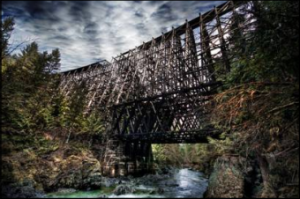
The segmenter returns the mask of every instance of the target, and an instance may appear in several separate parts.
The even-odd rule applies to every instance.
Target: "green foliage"
[[[191,167],[199,170],[208,174],[210,173],[213,166],[215,160],[220,156],[231,153],[233,150],[233,139],[228,137],[223,140],[216,140],[212,138],[208,138],[209,143],[205,144],[176,144],[156,145],[152,145],[152,149],[154,157],[156,163],[161,166],[170,165],[178,167]]]
[[[100,136],[104,132],[101,118],[99,114],[95,112],[88,115],[84,115],[87,90],[85,84],[76,85],[72,96],[68,98],[59,92],[60,75],[55,73],[60,67],[60,50],[54,49],[51,53],[45,52],[40,52],[38,44],[34,42],[24,47],[19,54],[11,54],[9,42],[9,39],[13,30],[14,22],[13,18],[9,18],[1,20],[2,62],[2,68],[1,72],[2,78],[2,88],[1,127],[4,132],[19,132],[34,133],[46,131],[51,131],[58,128],[62,129],[61,132],[69,132],[75,135],[85,135],[90,139],[95,136]]]
[[[223,80],[227,88],[246,82],[256,82],[261,81],[268,82],[299,81],[299,70],[298,63],[294,60],[297,60],[299,55],[299,2],[294,1],[290,2],[284,1],[262,1],[258,3],[254,3],[254,9],[249,13],[242,15],[242,14],[235,16],[236,20],[232,25],[232,32],[229,41],[230,41],[229,50],[230,57],[233,57],[232,70],[230,74],[223,75],[219,80]],[[243,27],[240,32],[238,28],[238,22],[251,21],[251,20],[256,21],[248,26]],[[216,66],[218,72],[219,71],[218,66]]]
[[[244,29],[242,37],[238,37],[235,31],[231,36],[232,45],[229,50],[234,59],[231,72],[225,76],[220,77],[224,84],[224,86],[215,98],[215,104],[213,122],[224,129],[230,129],[232,140],[233,140],[231,153],[236,153],[243,156],[254,158],[263,157],[268,164],[266,169],[269,177],[264,176],[263,180],[278,190],[289,183],[294,183],[297,175],[299,179],[299,68],[298,64],[299,50],[299,2],[293,1],[260,1],[254,3],[254,9],[244,15],[238,16],[240,20],[253,20],[252,29],[246,26]]]
[[[4,20],[1,20],[1,56],[2,66],[6,66],[7,65],[3,65],[3,58],[8,54],[9,54],[9,48],[8,42],[12,32],[14,28],[13,28],[15,23],[13,18],[8,18]],[[5,68],[1,70],[5,70]]]
[[[166,155],[164,153],[164,147],[163,145],[153,144],[152,146],[152,150],[154,158],[155,161],[158,162],[162,162],[166,160]]]
[[[104,131],[103,122],[100,115],[94,112],[87,117],[86,118],[86,119],[82,121],[81,129],[81,133],[94,135],[99,136],[101,136]]]
[[[2,105],[2,126],[6,127],[9,126],[20,130],[29,129],[33,130],[40,126],[45,126],[47,122],[50,122],[50,118],[45,118],[47,111],[49,105],[50,105],[52,96],[56,87],[56,83],[57,79],[56,75],[51,74],[45,70],[50,65],[54,66],[54,62],[56,62],[58,58],[51,54],[43,53],[38,52],[38,46],[36,43],[32,43],[23,49],[21,54],[4,58],[3,60],[6,64],[6,69],[2,71],[2,94],[3,98]]]

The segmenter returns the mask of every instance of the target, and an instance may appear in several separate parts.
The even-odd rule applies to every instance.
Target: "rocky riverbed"
[[[98,190],[90,191],[64,190],[59,190],[58,192],[52,193],[47,194],[46,197],[51,198],[120,198],[170,198],[168,197],[177,198],[203,198],[204,194],[207,189],[208,184],[208,180],[204,178],[202,173],[194,171],[187,169],[173,169],[167,174],[163,174],[147,175],[142,177],[136,178],[129,177],[125,178],[115,179],[109,179],[107,178],[102,180],[102,188]]]
[[[204,177],[203,173],[187,169],[175,169],[169,168],[161,169],[157,168],[156,174],[146,175],[142,177],[106,178],[102,175],[102,167],[100,161],[102,148],[88,148],[84,145],[77,142],[72,142],[68,144],[60,142],[61,139],[53,140],[48,140],[40,138],[36,140],[29,138],[24,144],[24,138],[21,136],[14,136],[14,140],[6,140],[3,147],[2,166],[1,196],[9,198],[34,198],[49,197],[90,198],[113,197],[128,197],[126,198],[150,197],[202,198],[205,192],[206,197],[215,198],[225,195],[231,197],[252,196],[255,191],[256,187],[260,188],[261,180],[260,171],[250,166],[244,158],[232,157],[224,157],[220,158],[216,161],[212,172],[207,174],[210,178],[209,180]]]

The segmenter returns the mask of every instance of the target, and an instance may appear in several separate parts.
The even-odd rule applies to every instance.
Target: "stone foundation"
[[[104,176],[111,177],[116,177],[133,175],[137,175],[149,172],[152,170],[152,162],[153,158],[152,153],[151,144],[138,142],[132,143],[125,143],[121,141],[115,140],[109,140],[107,143],[106,149],[103,160],[102,164],[103,166],[102,171]]]

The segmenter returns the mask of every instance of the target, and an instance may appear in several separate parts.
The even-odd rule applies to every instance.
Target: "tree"
[[[12,18],[6,18],[5,20],[1,20],[1,62],[5,56],[6,57],[9,53],[9,42],[8,44],[9,39],[11,36],[12,32],[14,29],[14,19]]]
[[[2,87],[1,91],[2,97],[2,105],[1,109],[2,113],[1,124],[2,128],[18,130],[26,130],[40,126],[45,126],[45,120],[42,115],[51,103],[52,96],[56,93],[58,77],[53,72],[59,68],[60,54],[58,49],[53,50],[52,53],[44,52],[39,52],[38,44],[34,42],[22,49],[20,54],[11,54],[9,42],[9,39],[13,30],[14,22],[13,18],[8,18],[1,21],[2,60],[2,68],[1,72],[2,78]]]
[[[228,74],[224,79],[225,85],[220,93],[214,98],[217,105],[214,110],[214,121],[225,129],[230,128],[231,132],[228,136],[234,137],[234,148],[236,152],[244,156],[256,159],[260,166],[264,182],[264,191],[262,195],[267,196],[278,194],[275,190],[279,190],[287,184],[292,183],[295,175],[299,177],[299,69],[298,65],[299,49],[299,2],[275,1],[261,1],[254,3],[252,10],[247,10],[241,17],[253,22],[250,27],[246,25],[242,31],[244,33],[242,38],[237,40],[236,35],[231,35],[232,41],[230,50],[230,54],[234,57],[232,67],[232,72]],[[295,190],[290,193],[296,193]]]

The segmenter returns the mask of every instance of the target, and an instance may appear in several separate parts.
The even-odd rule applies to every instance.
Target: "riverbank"
[[[37,136],[33,136],[15,133],[10,135],[2,134],[2,165],[1,170],[2,176],[1,180],[2,196],[6,196],[12,198],[20,197],[26,195],[31,198],[50,191],[55,191],[61,188],[68,188],[84,190],[87,189],[97,189],[101,187],[100,183],[102,178],[101,171],[100,157],[103,148],[96,144],[92,147],[82,141],[75,141],[71,140],[69,143],[65,143],[65,139],[50,133],[41,133]]]
[[[56,197],[153,197],[160,197],[177,196],[202,198],[207,188],[207,180],[202,173],[186,169],[166,169],[158,170],[156,174],[146,175],[142,177],[106,178],[101,175],[101,165],[100,161],[103,148],[100,144],[96,144],[91,148],[85,143],[73,140],[66,144],[64,137],[57,136],[49,133],[41,133],[36,136],[17,134],[4,135],[3,133],[2,138],[3,143],[2,148],[3,152],[2,159],[2,177],[1,181],[2,193],[2,197],[15,198],[25,197],[29,198]]]
[[[66,143],[65,138],[46,133],[42,133],[37,136],[18,134],[8,135],[2,133],[2,165],[1,169],[2,173],[1,184],[2,190],[1,197],[16,198],[24,197],[28,198],[55,197],[76,197],[74,198],[87,197],[97,198],[104,197],[127,197],[131,198],[144,197],[188,197],[200,198],[204,197],[211,198],[222,197],[226,196],[231,197],[254,197],[259,198],[265,196],[271,196],[272,193],[268,193],[262,189],[262,174],[257,163],[248,160],[238,156],[221,156],[214,161],[210,158],[203,159],[203,164],[187,164],[171,168],[165,166],[161,168],[156,164],[155,174],[147,175],[140,177],[107,178],[102,176],[102,167],[100,161],[104,147],[99,142],[90,147],[84,140],[76,139]],[[278,190],[278,195],[283,197],[288,194],[292,196],[296,194],[297,189],[293,187],[288,187],[283,190]],[[175,168],[192,168],[190,169],[173,169]]]

